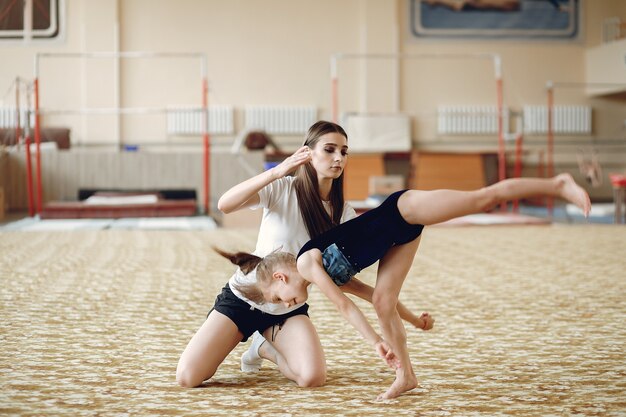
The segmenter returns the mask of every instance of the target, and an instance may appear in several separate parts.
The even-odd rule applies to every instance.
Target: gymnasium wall
[[[65,0],[66,29],[64,39],[50,43],[20,44],[0,44],[0,90],[7,88],[16,76],[32,78],[34,52],[146,51],[167,52],[201,52],[208,56],[209,104],[228,105],[235,109],[235,133],[242,129],[244,108],[251,105],[313,105],[319,109],[319,118],[331,118],[330,55],[339,52],[372,53],[497,53],[503,58],[504,100],[509,107],[520,109],[524,105],[546,104],[545,84],[547,80],[585,82],[587,51],[601,46],[601,31],[603,19],[616,16],[626,19],[626,6],[622,0],[583,0],[581,37],[578,41],[440,40],[418,40],[409,35],[409,0],[325,0],[311,1],[273,0],[257,1],[235,0]],[[390,112],[396,104],[412,118],[412,138],[417,147],[463,151],[473,147],[494,148],[495,136],[439,136],[436,130],[436,109],[438,105],[471,104],[495,104],[496,92],[491,62],[448,61],[340,62],[340,112]],[[193,59],[109,60],[44,59],[41,63],[41,107],[83,107],[201,105],[201,83],[199,65]],[[68,115],[45,117],[44,124],[71,126],[73,144],[89,146],[126,143],[200,146],[199,137],[166,136],[164,116],[102,115],[81,117]],[[598,148],[612,169],[623,169],[623,146],[616,157],[615,148],[595,145],[593,141],[623,141],[626,100],[617,96],[589,98],[584,91],[557,92],[556,104],[585,104],[601,110],[594,118],[593,136],[557,136],[556,149],[564,170],[576,170],[576,151],[581,147]],[[537,160],[535,149],[545,148],[545,137],[527,137],[527,162],[532,166]],[[301,140],[301,135],[277,136],[277,142],[292,150]],[[211,139],[216,148],[229,146],[234,136],[216,135]],[[399,74],[399,97],[395,96],[394,74]],[[600,194],[607,197],[611,190],[605,187]]]

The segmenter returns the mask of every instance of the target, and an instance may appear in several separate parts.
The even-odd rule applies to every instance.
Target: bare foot
[[[415,327],[425,331],[432,329],[434,325],[435,321],[434,317],[430,316],[431,315],[427,312],[423,312],[420,317],[413,323]]]
[[[575,182],[571,175],[567,173],[563,173],[556,177],[559,185],[560,193],[560,197],[578,206],[583,212],[586,218],[588,216],[591,208],[591,204],[589,196],[587,192]]]
[[[379,395],[376,400],[382,400],[395,398],[399,396],[403,393],[411,390],[417,387],[417,380],[415,376],[409,377],[403,377],[397,376],[395,380],[388,390],[384,393]]]

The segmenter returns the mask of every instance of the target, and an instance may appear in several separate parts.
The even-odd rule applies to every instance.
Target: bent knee
[[[326,370],[311,370],[306,372],[305,372],[298,376],[296,382],[299,387],[306,388],[319,387],[324,385],[326,380]]]
[[[213,376],[213,374],[206,376],[201,376],[192,370],[188,368],[179,366],[176,372],[176,380],[179,385],[184,388],[193,388],[201,385],[204,380],[208,379]]]
[[[373,306],[379,317],[387,317],[396,312],[397,299],[386,294],[382,294],[375,292],[372,298],[372,302]]]

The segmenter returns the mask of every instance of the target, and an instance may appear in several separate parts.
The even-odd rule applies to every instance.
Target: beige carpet
[[[433,332],[408,329],[408,344],[421,387],[396,400],[378,403],[373,399],[393,381],[393,375],[317,290],[311,298],[311,316],[320,333],[327,356],[329,372],[327,385],[316,389],[300,389],[280,375],[273,365],[266,365],[258,376],[240,373],[237,365],[244,346],[238,347],[206,385],[197,389],[178,388],[174,373],[180,353],[203,320],[216,295],[234,269],[209,249],[213,243],[229,249],[252,249],[256,233],[232,230],[164,232],[138,231],[0,232],[0,415],[265,415],[269,416],[330,415],[458,416],[491,415],[545,416],[552,415],[609,416],[626,415],[626,226],[516,226],[427,228],[412,271],[405,284],[402,300],[417,311],[428,310],[438,319]],[[373,270],[362,273],[364,281],[374,282]],[[359,303],[373,320],[372,307]]]

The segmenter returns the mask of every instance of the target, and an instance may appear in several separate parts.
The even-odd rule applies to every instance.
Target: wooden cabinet
[[[344,194],[346,200],[365,200],[369,195],[369,178],[372,176],[380,176],[385,175],[385,170],[384,155],[382,154],[352,154],[348,157],[348,161],[344,176]]]
[[[493,161],[489,154],[483,153],[461,153],[415,152],[412,156],[409,183],[410,188],[424,190],[442,189],[471,190],[483,187],[491,183],[485,161]]]

